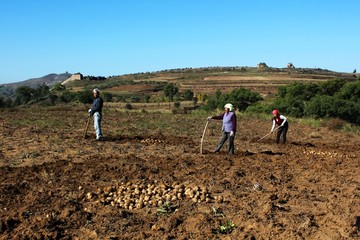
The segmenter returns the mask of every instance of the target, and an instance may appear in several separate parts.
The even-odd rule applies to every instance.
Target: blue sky
[[[341,72],[351,72],[355,69],[360,70],[360,19],[358,15],[360,11],[360,0],[305,0],[299,1],[275,0],[117,0],[1,0],[0,5],[0,83],[23,81],[32,78],[41,77],[50,73],[79,72],[85,75],[106,76],[188,67],[235,66],[255,66],[262,61],[272,67],[284,67],[291,61],[296,67],[309,68],[321,68]]]

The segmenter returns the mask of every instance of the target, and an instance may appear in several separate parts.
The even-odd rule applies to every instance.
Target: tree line
[[[224,104],[231,102],[238,111],[264,113],[268,113],[275,108],[286,115],[296,117],[329,118],[338,118],[356,124],[360,124],[360,79],[350,82],[340,78],[326,81],[327,82],[313,83],[302,83],[296,82],[283,86],[278,87],[276,98],[271,102],[265,103],[259,93],[242,88],[234,89],[231,92],[224,94],[218,89],[213,95],[202,94],[200,99],[189,89],[181,93],[175,83],[168,83],[160,87],[164,93],[161,101],[175,101],[179,108],[181,100],[190,100],[197,104],[198,100],[202,101],[201,108],[207,111],[211,111],[217,109],[223,109]],[[0,98],[0,108],[37,103],[45,103],[49,105],[54,105],[57,103],[67,103],[77,101],[86,104],[92,102],[91,89],[78,92],[72,92],[67,90],[65,86],[59,83],[50,89],[47,85],[43,84],[37,88],[32,88],[24,86],[16,88],[16,97],[14,101],[7,99]],[[122,98],[118,96],[117,100],[136,102],[150,102],[150,96],[146,95],[141,98],[138,96],[131,96],[127,98]],[[103,101],[113,101],[114,95],[106,92],[102,92]]]

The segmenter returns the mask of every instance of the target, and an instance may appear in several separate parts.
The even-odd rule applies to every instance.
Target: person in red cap
[[[271,134],[274,130],[275,128],[275,124],[279,126],[277,131],[276,142],[278,144],[280,140],[281,134],[282,136],[283,142],[285,145],[286,141],[286,137],[289,125],[287,119],[284,115],[280,114],[278,110],[276,110],[276,109],[272,111],[273,117],[272,123]]]

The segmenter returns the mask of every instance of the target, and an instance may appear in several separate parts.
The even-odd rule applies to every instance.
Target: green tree
[[[66,89],[65,85],[63,85],[60,83],[56,83],[52,89],[52,91],[58,92],[62,92],[62,91],[66,90]]]
[[[86,91],[81,91],[77,93],[77,97],[80,102],[85,104],[92,103],[93,99],[91,91],[88,91],[84,90]]]
[[[77,94],[69,91],[68,90],[64,90],[60,96],[60,101],[66,103],[70,103],[68,102],[75,101],[77,98]]]
[[[240,89],[236,89],[232,90],[226,97],[224,101],[232,103],[234,107],[239,109],[239,111],[245,111],[250,105],[258,102],[263,99],[260,95],[259,93],[255,93],[247,89],[241,88]]]
[[[349,100],[353,102],[360,102],[360,81],[355,81],[357,82],[353,82],[345,84],[335,95],[338,98],[346,100]]]
[[[321,94],[321,88],[318,84],[314,83],[296,83],[298,82],[287,85],[279,87],[278,90],[277,99],[273,103],[273,108],[279,109],[280,111],[292,116],[299,117],[303,116],[304,114],[305,103],[310,100],[318,94]]]
[[[185,100],[193,100],[194,95],[193,91],[192,91],[188,89],[184,91],[183,96]]]
[[[346,84],[346,80],[338,78],[336,79],[330,80],[323,83],[320,83],[321,95],[325,95],[332,96],[336,93]]]
[[[176,85],[172,83],[169,83],[165,85],[164,89],[164,93],[165,97],[168,97],[170,101],[173,101],[175,95],[178,94],[179,90],[177,86]]]
[[[247,89],[242,88],[238,89],[235,89],[231,91],[231,92],[227,94],[223,94],[219,91],[216,92],[215,95],[211,96],[207,102],[208,103],[204,106],[205,110],[213,110],[217,108],[219,109],[223,109],[225,104],[227,103],[231,103],[233,104],[235,108],[237,108],[241,111],[245,111],[250,105],[258,102],[263,99],[262,98],[259,93],[252,92]]]
[[[30,101],[32,96],[33,90],[33,89],[27,86],[20,86],[22,87],[18,87],[15,91],[16,96],[16,100],[15,100],[17,105],[26,104]]]
[[[335,117],[337,114],[336,108],[334,100],[335,98],[331,96],[324,96],[318,95],[313,98],[308,102],[305,105],[304,111],[304,115],[309,116],[316,118]]]
[[[44,82],[43,84],[39,86],[35,89],[33,90],[33,94],[32,98],[35,100],[38,100],[45,97],[49,94],[49,88],[50,90],[49,86],[47,86]]]

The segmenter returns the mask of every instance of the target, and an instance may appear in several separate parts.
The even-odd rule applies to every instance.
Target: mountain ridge
[[[15,97],[15,92],[16,88],[24,86],[32,88],[35,88],[44,84],[45,84],[50,87],[54,86],[55,84],[64,82],[66,79],[70,78],[73,74],[66,72],[64,73],[57,74],[55,73],[51,73],[39,78],[31,78],[23,81],[12,83],[8,83],[0,85],[0,97],[11,98]]]

